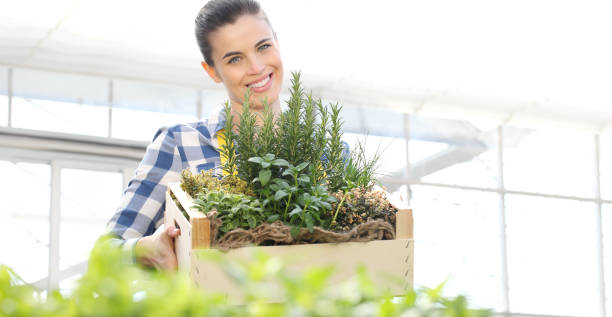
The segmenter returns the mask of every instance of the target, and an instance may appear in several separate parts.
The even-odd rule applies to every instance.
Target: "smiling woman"
[[[225,124],[225,114],[221,111],[216,111],[207,120],[161,128],[156,134],[128,187],[123,194],[119,208],[109,223],[108,230],[117,237],[116,242],[143,264],[164,269],[175,269],[177,261],[174,253],[172,239],[180,234],[179,229],[162,227],[167,183],[179,181],[181,171],[189,168],[194,174],[206,169],[219,173],[221,163],[218,138]],[[266,102],[274,115],[281,112],[279,97],[283,76],[283,65],[276,36],[269,21],[257,2],[250,0],[211,0],[201,9],[195,21],[195,33],[197,42],[204,59],[201,64],[212,80],[225,86],[233,118],[238,119],[243,110],[244,95],[250,90],[249,107],[252,112],[263,113]]]
[[[262,111],[264,99],[270,104],[273,111],[280,112],[279,95],[283,77],[283,66],[276,36],[265,14],[254,1],[210,1],[200,12],[196,20],[196,37],[204,59],[202,65],[212,79],[218,83],[223,83],[234,111],[239,112],[242,106],[245,93],[249,87],[252,93],[249,102],[254,111]]]

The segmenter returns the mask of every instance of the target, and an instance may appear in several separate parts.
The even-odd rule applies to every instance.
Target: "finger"
[[[180,229],[178,229],[174,227],[168,227],[165,231],[166,235],[171,238],[174,238],[180,235]]]
[[[171,231],[168,235],[169,237],[174,238],[179,236],[180,234],[180,229],[173,228],[175,229]]]

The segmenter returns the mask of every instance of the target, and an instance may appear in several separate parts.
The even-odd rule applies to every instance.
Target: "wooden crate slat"
[[[394,295],[403,295],[407,289],[412,289],[413,273],[413,255],[414,241],[410,239],[399,239],[397,240],[379,240],[367,242],[352,242],[332,244],[312,244],[277,246],[244,247],[224,252],[214,249],[194,250],[192,261],[192,277],[196,284],[204,288],[228,294],[228,298],[231,302],[238,303],[242,302],[240,287],[227,277],[219,264],[206,259],[222,254],[225,260],[243,262],[253,258],[256,252],[263,252],[268,255],[281,257],[289,273],[299,273],[312,266],[335,266],[335,271],[330,282],[334,284],[345,281],[355,276],[358,265],[365,265],[368,275],[377,287]],[[277,285],[270,285],[270,292],[265,297],[272,302],[277,302],[281,300]]]
[[[165,227],[178,227],[181,231],[180,235],[175,240],[175,251],[177,258],[179,270],[191,270],[191,261],[192,243],[191,234],[192,230],[190,222],[185,218],[183,214],[179,209],[170,196],[169,192],[166,193],[166,208],[164,218]]]
[[[197,214],[201,212],[193,210],[194,206],[193,200],[194,200],[191,196],[182,190],[179,182],[173,182],[168,184],[168,189],[172,192],[186,212],[189,214],[190,218]]]
[[[397,212],[396,217],[396,239],[413,239],[413,214],[411,209],[402,209]]]

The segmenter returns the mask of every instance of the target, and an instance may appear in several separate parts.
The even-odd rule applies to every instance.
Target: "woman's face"
[[[251,89],[250,105],[252,109],[263,109],[263,101],[267,98],[269,104],[277,104],[283,77],[283,66],[277,41],[269,24],[261,14],[255,15],[247,14],[239,17],[234,23],[225,25],[209,34],[209,40],[212,50],[211,56],[214,64],[213,72],[209,70],[209,74],[217,82],[223,82],[232,104],[238,103],[242,104],[247,87]]]

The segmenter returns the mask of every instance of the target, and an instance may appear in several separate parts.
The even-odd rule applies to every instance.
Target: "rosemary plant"
[[[250,90],[249,88],[245,94],[244,101],[238,127],[238,134],[236,138],[237,148],[238,153],[236,161],[238,169],[238,176],[244,180],[252,180],[256,175],[252,165],[248,160],[250,157],[257,156],[256,136],[257,132],[256,123],[256,115],[251,112],[249,102],[250,94]]]
[[[324,106],[321,100],[313,98],[312,93],[304,94],[299,72],[293,72],[292,76],[291,95],[288,101],[288,109],[282,112],[277,118],[265,100],[261,127],[257,127],[257,115],[250,108],[249,99],[252,93],[247,89],[236,133],[230,105],[226,102],[224,110],[226,115],[225,136],[226,144],[221,147],[221,155],[227,158],[223,168],[226,175],[218,187],[202,186],[208,188],[202,195],[192,195],[198,197],[197,205],[205,211],[213,207],[218,210],[220,218],[230,223],[223,229],[230,230],[238,227],[248,228],[263,221],[282,221],[296,229],[306,227],[312,231],[314,226],[328,228],[333,224],[337,228],[344,223],[345,212],[339,213],[343,209],[352,189],[356,188],[371,189],[376,165],[379,155],[369,160],[365,157],[365,150],[361,144],[350,157],[344,157],[344,148],[342,128],[343,124],[340,114],[342,107],[337,104]],[[242,184],[248,188],[231,196],[222,193],[232,194],[223,188],[223,184]],[[189,183],[189,188],[197,188],[194,184]],[[229,206],[235,203],[236,209]]]
[[[302,113],[303,121],[301,132],[301,141],[302,157],[301,161],[309,163],[309,168],[314,169],[318,168],[318,161],[320,161],[320,157],[315,157],[313,152],[315,147],[316,115],[316,105],[311,93],[309,93],[304,100],[304,108]],[[316,179],[314,179],[312,184],[316,185]]]
[[[292,72],[292,86],[290,89],[291,96],[288,102],[288,108],[282,115],[280,119],[281,134],[280,135],[280,146],[281,148],[280,155],[290,163],[294,165],[301,163],[303,158],[301,144],[301,138],[303,135],[301,132],[301,110],[303,103],[303,91],[300,80],[300,73],[296,72]]]
[[[224,111],[225,118],[224,133],[220,136],[224,139],[225,143],[224,145],[220,146],[220,157],[226,161],[222,166],[223,172],[227,175],[235,175],[237,172],[236,159],[236,155],[235,142],[236,136],[233,130],[233,116],[231,111],[231,107],[229,102],[225,102],[223,111]]]
[[[328,189],[331,191],[336,191],[340,189],[343,183],[343,168],[344,160],[342,155],[344,148],[342,140],[342,127],[343,123],[340,117],[340,112],[342,107],[337,104],[332,104],[330,108],[331,112],[331,125],[329,133],[329,142],[327,152],[326,151],[327,162],[325,170],[327,175],[328,185]]]
[[[270,153],[278,156],[276,143],[275,124],[275,120],[274,115],[266,99],[264,102],[264,108],[262,120],[262,126],[257,137],[257,156],[263,156]]]
[[[314,143],[311,160],[311,166],[310,175],[313,185],[321,181],[324,176],[324,170],[322,160],[321,158],[324,157],[327,145],[327,130],[329,118],[327,108],[323,106],[320,98],[316,102],[319,118],[319,123],[314,134]]]

